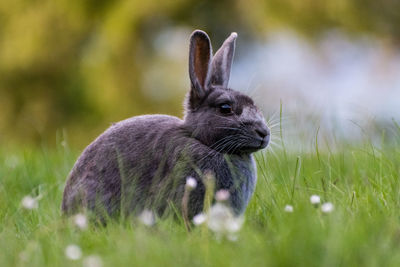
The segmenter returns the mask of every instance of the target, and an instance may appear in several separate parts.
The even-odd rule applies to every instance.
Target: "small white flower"
[[[68,245],[65,250],[65,255],[68,259],[73,260],[79,260],[82,256],[82,252],[79,246],[78,246],[74,244],[70,244],[72,245]]]
[[[151,226],[155,224],[155,216],[153,212],[147,209],[146,209],[142,211],[142,212],[138,217],[138,218],[140,221],[142,223],[147,226]]]
[[[102,267],[103,265],[103,263],[100,257],[96,255],[92,255],[85,257],[83,261],[83,266],[86,267]]]
[[[321,211],[325,213],[329,213],[333,211],[334,210],[334,206],[331,202],[327,202],[323,204],[322,203],[321,210]]]
[[[193,218],[193,223],[196,225],[200,225],[204,223],[207,219],[207,217],[204,213],[200,213],[196,215]]]
[[[243,223],[243,218],[234,216],[232,209],[222,203],[217,203],[210,208],[208,222],[208,226],[213,232],[223,234],[230,233],[234,233],[239,231]]]
[[[310,200],[311,204],[316,205],[320,204],[320,196],[316,195],[311,195]]]
[[[225,189],[220,189],[222,190],[217,191],[215,196],[216,200],[216,201],[221,202],[227,201],[229,199],[230,195],[229,191]]]
[[[221,203],[217,203],[211,207],[209,213],[209,217],[208,226],[212,231],[217,232],[224,232],[225,230],[225,225],[226,221],[231,219],[233,216],[230,208],[229,208],[225,205]]]
[[[227,231],[231,233],[235,233],[239,231],[240,230],[242,226],[244,221],[243,217],[236,217],[232,218],[226,222],[226,227]]]
[[[293,211],[293,206],[289,205],[286,205],[284,209],[285,212],[292,213]]]
[[[38,207],[38,202],[37,198],[34,198],[29,195],[27,196],[26,196],[22,199],[21,203],[24,208],[30,210],[39,208]]]
[[[241,216],[235,216],[235,215],[231,207],[222,202],[218,202],[212,206],[206,214],[200,213],[193,217],[193,223],[196,225],[200,225],[206,223],[209,229],[214,232],[216,238],[219,240],[224,237],[231,241],[237,241],[237,232],[239,232],[244,222],[244,218]],[[227,199],[224,195],[223,199]]]
[[[189,189],[193,189],[197,187],[197,180],[194,178],[189,176],[188,178],[187,176],[186,183],[186,187]]]
[[[81,213],[77,213],[73,218],[73,220],[75,224],[79,229],[83,230],[87,229],[88,225],[87,217],[83,214]]]

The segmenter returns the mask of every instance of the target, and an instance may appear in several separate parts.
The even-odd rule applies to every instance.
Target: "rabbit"
[[[205,193],[204,174],[209,173],[213,175],[215,183],[215,190],[226,189],[231,194],[228,202],[235,215],[243,214],[254,191],[257,177],[255,161],[252,153],[267,147],[270,140],[270,131],[263,116],[250,97],[228,88],[231,68],[235,49],[236,33],[231,33],[213,57],[211,42],[207,34],[200,30],[195,30],[190,37],[189,60],[189,73],[191,86],[184,103],[185,111],[183,119],[166,115],[145,115],[133,117],[114,124],[98,137],[85,149],[76,162],[67,179],[62,200],[62,214],[71,215],[83,209],[92,213],[97,217],[132,216],[148,208],[160,217],[171,212],[182,211],[182,202],[187,176],[197,179],[197,185],[190,193],[188,204],[188,217],[191,218],[202,211]]]

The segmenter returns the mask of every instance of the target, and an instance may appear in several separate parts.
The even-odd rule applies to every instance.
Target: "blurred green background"
[[[189,87],[187,71],[188,37],[193,30],[199,28],[208,32],[216,49],[232,30],[239,34],[236,62],[244,61],[251,46],[262,43],[276,32],[287,31],[294,32],[312,45],[328,32],[335,31],[345,35],[349,40],[368,37],[377,40],[397,56],[400,40],[400,0],[336,0],[332,1],[310,0],[257,0],[187,1],[181,0],[147,1],[61,0],[16,0],[12,1],[0,1],[0,143],[35,144],[55,144],[57,136],[64,136],[72,146],[82,147],[112,123],[134,115],[149,113],[165,113],[182,116],[182,99]],[[264,61],[263,57],[256,57],[260,61]],[[242,73],[239,67],[235,73]],[[247,76],[247,84],[252,78]]]

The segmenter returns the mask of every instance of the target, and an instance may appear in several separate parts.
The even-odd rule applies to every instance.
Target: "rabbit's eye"
[[[224,114],[228,114],[232,113],[232,106],[230,104],[224,103],[226,104],[221,104],[219,108],[220,108],[220,112]]]

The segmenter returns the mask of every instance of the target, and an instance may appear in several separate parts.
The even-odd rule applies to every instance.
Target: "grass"
[[[246,212],[246,220],[237,241],[218,240],[204,227],[196,228],[188,234],[183,223],[172,219],[160,222],[154,227],[149,228],[136,223],[112,223],[105,228],[90,226],[88,230],[82,231],[73,226],[70,220],[63,219],[60,215],[60,206],[65,179],[78,154],[62,146],[52,149],[40,148],[36,149],[0,150],[0,266],[82,266],[83,259],[76,261],[68,260],[63,253],[69,244],[77,244],[82,250],[83,258],[89,255],[97,255],[101,257],[104,266],[307,266],[400,266],[400,143],[382,144],[379,148],[368,143],[354,145],[344,142],[335,145],[335,152],[320,148],[315,144],[312,152],[297,153],[280,149],[257,155],[259,177],[255,194]],[[335,208],[333,212],[324,215],[319,207],[312,206],[309,199],[312,194],[320,195],[322,202],[332,202]],[[36,210],[26,210],[21,207],[21,199],[28,194],[43,196]],[[293,213],[284,212],[284,208],[288,203],[294,207]]]

